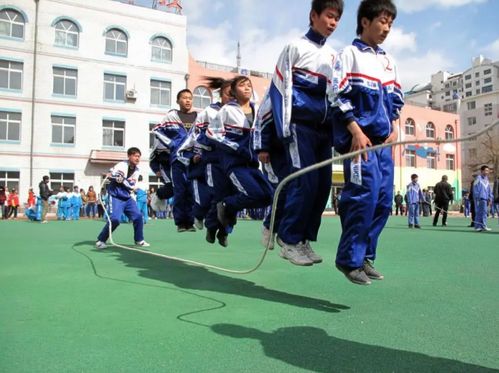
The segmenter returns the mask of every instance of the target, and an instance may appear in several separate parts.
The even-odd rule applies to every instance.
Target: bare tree
[[[476,141],[480,144],[477,150],[477,156],[475,161],[470,163],[469,166],[472,172],[477,170],[483,165],[488,165],[495,175],[499,175],[499,131],[497,127],[491,131],[487,132],[479,137]]]

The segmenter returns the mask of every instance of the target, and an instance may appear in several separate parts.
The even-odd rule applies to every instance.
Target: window
[[[476,125],[476,117],[470,117],[466,120],[468,121],[468,125],[471,126]]]
[[[51,118],[52,120],[52,144],[75,144],[75,135],[76,117],[70,117],[53,115]]]
[[[123,56],[127,56],[127,47],[128,41],[127,37],[125,33],[117,29],[112,29],[106,32],[106,45],[105,50],[106,54],[109,54]]]
[[[468,151],[468,158],[471,160],[475,161],[477,157],[477,149],[475,148],[470,148]]]
[[[471,101],[467,103],[467,108],[468,110],[472,110],[476,108],[476,103],[475,101]]]
[[[196,108],[204,109],[205,108],[211,104],[212,100],[211,94],[209,89],[205,87],[201,86],[199,86],[194,89],[193,94],[193,106]]]
[[[153,187],[156,192],[163,184],[161,178],[157,176],[153,175],[149,175],[149,188]]]
[[[406,150],[405,153],[406,167],[416,167],[416,155],[415,150]]]
[[[17,62],[6,60],[0,60],[0,88],[10,89],[15,90],[21,90],[22,86],[23,64],[22,62]]]
[[[490,76],[489,78],[485,78],[484,80],[484,84],[487,84],[492,82],[492,78]]]
[[[74,48],[78,48],[79,38],[79,30],[75,23],[68,20],[62,20],[57,22],[55,26],[55,39],[54,43],[59,46],[69,47]]]
[[[413,119],[409,118],[408,118],[405,123],[405,134],[408,135],[414,135],[415,133],[415,123]]]
[[[450,140],[454,139],[454,131],[452,127],[453,126],[447,125],[445,129],[445,140]]]
[[[484,108],[485,116],[491,116],[492,114],[492,103],[488,103],[484,105]]]
[[[9,112],[4,111],[0,111],[0,141],[20,141],[21,113]]]
[[[163,37],[155,37],[151,43],[152,47],[152,61],[156,62],[167,63],[172,63],[172,45],[169,40]]]
[[[446,169],[449,170],[454,170],[455,168],[455,156],[452,154],[447,154],[446,157]]]
[[[126,80],[126,76],[115,75],[111,74],[104,74],[104,98],[105,100],[125,102],[125,94]]]
[[[150,100],[151,105],[164,106],[171,106],[171,82],[151,79],[150,83],[151,87],[151,102]]]
[[[426,126],[426,137],[429,138],[435,138],[435,127],[433,123],[432,122],[428,122]]]
[[[20,13],[12,9],[4,9],[0,11],[0,35],[12,38],[23,39],[24,35],[25,19]]]
[[[476,72],[475,75],[475,77],[479,77],[479,72]]]
[[[478,86],[480,85],[480,81],[478,79],[476,82],[475,80],[475,85]]]
[[[484,70],[484,75],[492,74],[491,73],[491,69],[488,69]]]
[[[20,172],[18,171],[9,171],[1,170],[0,168],[0,185],[4,185],[6,190],[10,190],[14,188],[18,191],[19,191]]]
[[[471,78],[471,74],[467,75],[465,75],[465,80],[470,80]]]
[[[493,88],[493,86],[491,85],[487,86],[484,86],[482,89],[482,93],[485,93],[492,92]]]
[[[436,153],[434,152],[428,152],[427,155],[427,159],[426,157],[427,163],[427,168],[432,169],[436,169]]]
[[[445,94],[445,96],[450,96],[450,91],[447,91]]]
[[[155,138],[154,134],[150,132],[154,129],[153,128],[158,124],[156,123],[149,123],[149,149],[152,149],[154,144]]]
[[[53,94],[69,96],[76,96],[77,90],[77,70],[65,68],[53,67]]]
[[[103,120],[103,146],[120,147],[124,147],[125,126],[125,121],[109,120]]]
[[[465,97],[471,97],[472,96],[472,92],[471,91],[467,91],[465,94]]]
[[[74,173],[62,172],[50,172],[50,179],[51,187],[54,191],[58,191],[61,187],[73,189],[74,182],[75,176],[74,178]]]

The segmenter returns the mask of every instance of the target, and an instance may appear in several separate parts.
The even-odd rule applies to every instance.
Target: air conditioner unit
[[[126,93],[126,97],[127,99],[131,99],[133,100],[137,99],[137,96],[138,92],[134,89],[130,90],[127,90]]]

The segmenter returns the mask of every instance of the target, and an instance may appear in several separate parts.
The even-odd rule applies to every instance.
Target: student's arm
[[[271,149],[271,143],[274,131],[275,124],[273,120],[271,101],[269,95],[266,94],[262,103],[258,110],[255,122],[253,136],[253,148],[258,155],[259,161],[263,163],[270,163],[270,156],[269,152]]]
[[[227,111],[222,108],[217,115],[214,120],[211,121],[206,131],[207,137],[214,141],[219,145],[225,150],[232,152],[237,152],[239,147],[239,143],[229,140],[226,136],[225,128],[224,124],[227,119]]]
[[[392,122],[399,119],[400,114],[401,110],[404,105],[404,97],[403,93],[401,89],[401,85],[400,78],[397,65],[396,64],[390,56],[395,75],[395,78],[393,84],[393,89],[390,95],[392,106],[391,118]]]
[[[195,154],[194,151],[194,146],[196,143],[196,138],[198,137],[199,131],[197,127],[193,125],[185,140],[181,144],[177,152],[177,159],[186,165],[189,165],[191,161]]]

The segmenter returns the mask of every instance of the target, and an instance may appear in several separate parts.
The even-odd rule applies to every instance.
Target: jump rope
[[[466,142],[475,139],[484,134],[490,131],[499,124],[499,120],[491,125],[476,133],[471,135],[453,139],[444,140],[440,139],[416,140],[412,140],[400,141],[387,144],[381,144],[341,155],[309,166],[293,173],[284,178],[278,185],[275,191],[271,210],[270,229],[270,237],[273,237],[274,232],[275,214],[277,207],[278,198],[283,188],[291,181],[305,174],[340,161],[358,156],[368,152],[399,145],[424,144],[441,144]],[[261,267],[268,253],[271,241],[270,239],[255,265],[251,268],[244,270],[237,270],[177,257],[171,256],[137,248],[126,246],[115,242],[112,233],[112,225],[110,217],[106,210],[101,198],[99,196],[99,202],[106,212],[105,214],[109,227],[109,236],[110,246],[162,258],[176,261],[204,268],[232,274],[242,275],[246,275],[254,272]],[[102,189],[109,177],[105,177],[101,185]]]

